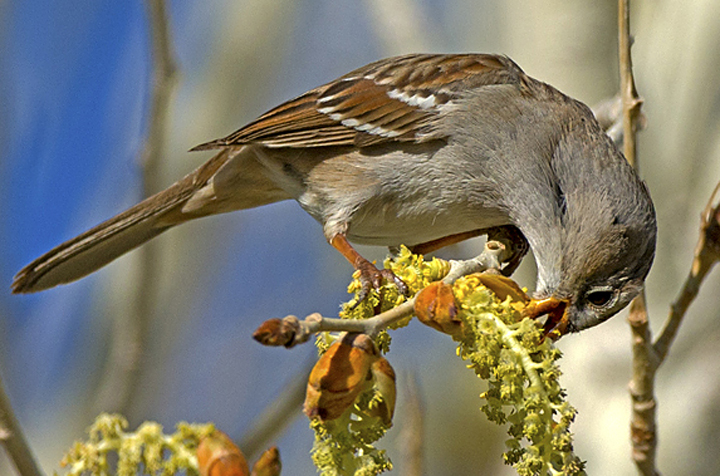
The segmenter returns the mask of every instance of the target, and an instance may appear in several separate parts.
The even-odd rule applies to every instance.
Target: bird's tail
[[[212,213],[213,211],[197,210],[187,214],[183,210],[183,205],[199,190],[203,188],[218,169],[234,156],[232,149],[226,149],[196,170],[168,188],[148,198],[127,210],[45,253],[17,273],[11,286],[14,293],[32,293],[77,280],[97,270],[122,255],[183,221]]]

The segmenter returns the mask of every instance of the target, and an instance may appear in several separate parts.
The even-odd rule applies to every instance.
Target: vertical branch
[[[148,137],[143,157],[143,192],[146,197],[160,190],[160,185],[158,169],[165,152],[166,135],[167,125],[171,100],[177,76],[177,69],[173,54],[169,26],[169,20],[164,0],[148,0],[151,28],[151,34],[153,69],[153,82]]]
[[[630,305],[629,320],[632,336],[632,378],[629,385],[629,389],[632,401],[630,429],[631,429],[632,457],[640,474],[646,476],[659,474],[655,467],[655,461],[657,440],[656,435],[656,401],[654,395],[654,380],[659,361],[652,346],[652,335],[648,324],[646,304],[643,292]]]
[[[126,412],[136,390],[145,353],[147,335],[157,291],[158,275],[158,256],[156,243],[150,242],[140,248],[140,268],[133,308],[129,319],[119,319],[114,326],[110,352],[96,404],[99,409],[106,411]],[[142,157],[142,188],[144,197],[150,196],[161,188],[159,174],[161,160],[165,153],[166,131],[172,94],[176,83],[177,69],[173,57],[168,16],[164,0],[148,0],[152,65],[152,86],[148,125],[148,135]]]
[[[633,41],[630,34],[629,0],[619,0],[619,51],[622,110],[624,137],[624,154],[629,163],[637,169],[638,165],[636,156],[637,150],[636,142],[637,122],[642,102],[637,93],[632,70],[631,47]]]
[[[644,291],[630,305],[629,319],[632,335],[633,373],[629,388],[632,400],[631,429],[632,457],[641,475],[655,475],[659,474],[655,468],[656,440],[654,378],[658,365],[658,360],[652,345],[652,335],[648,323],[647,309]],[[618,0],[619,53],[624,145],[624,154],[629,163],[638,169],[636,140],[637,122],[642,102],[638,96],[632,72],[629,0]]]
[[[23,476],[43,476],[43,474],[34,458],[16,419],[10,402],[3,385],[2,379],[0,377],[0,442],[13,462],[19,474]]]
[[[699,240],[696,246],[690,272],[684,283],[679,296],[670,306],[670,312],[658,339],[653,342],[648,320],[644,292],[631,303],[629,319],[632,333],[633,374],[629,387],[632,400],[631,429],[632,457],[640,474],[644,476],[655,476],[660,474],[655,466],[657,440],[656,419],[656,400],[654,396],[654,383],[656,372],[666,357],[688,308],[697,295],[704,279],[720,258],[720,182],[713,192],[702,215]],[[635,133],[642,102],[638,97],[633,78],[630,49],[631,43],[629,20],[629,0],[619,0],[619,48],[625,156],[632,165],[637,168]]]

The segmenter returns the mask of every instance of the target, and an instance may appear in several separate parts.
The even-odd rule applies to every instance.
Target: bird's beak
[[[525,316],[536,319],[547,314],[547,318],[543,327],[544,336],[556,340],[566,333],[568,322],[568,314],[569,300],[565,299],[559,299],[555,297],[550,297],[542,299],[531,299],[524,311]]]

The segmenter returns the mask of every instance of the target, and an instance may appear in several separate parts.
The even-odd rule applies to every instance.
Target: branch
[[[640,474],[648,476],[658,475],[655,465],[656,445],[657,445],[655,416],[656,402],[654,395],[654,380],[659,361],[652,345],[652,335],[649,326],[644,290],[630,305],[629,321],[632,334],[633,374],[629,387],[632,400],[631,427],[632,457]],[[623,117],[623,140],[625,157],[632,166],[638,169],[636,137],[638,117],[642,101],[638,96],[632,71],[629,0],[618,0],[619,50],[621,90]]]
[[[624,153],[629,163],[637,169],[638,165],[636,157],[636,143],[637,121],[643,101],[639,98],[635,84],[632,69],[631,51],[632,41],[630,34],[629,13],[629,0],[619,0],[619,47],[621,94],[623,109]]]
[[[655,468],[655,461],[657,440],[656,435],[656,401],[654,395],[654,381],[659,362],[652,346],[652,335],[648,324],[646,302],[643,293],[631,303],[628,321],[632,332],[633,375],[629,385],[632,402],[631,417],[631,431],[632,457],[640,474],[647,476],[660,475]]]
[[[618,94],[610,98],[606,98],[592,108],[593,113],[603,129],[618,147],[622,147],[624,135],[623,124],[624,120],[623,113],[623,101],[621,95]],[[647,121],[645,116],[639,106],[635,120],[635,127],[637,131],[644,130]]]
[[[619,94],[613,97],[608,98],[597,104],[592,109],[593,113],[603,129],[618,147],[622,144],[623,138],[623,106],[621,97]]]
[[[125,414],[136,390],[145,353],[147,335],[157,291],[158,275],[157,243],[151,242],[139,249],[141,266],[133,310],[129,319],[115,320],[111,348],[95,406],[104,411],[114,411]],[[169,21],[164,0],[148,0],[148,6],[151,34],[153,70],[151,100],[149,114],[148,135],[141,160],[143,197],[148,197],[160,189],[159,167],[165,152],[166,133],[172,94],[176,83],[177,69],[173,57]]]
[[[43,473],[34,458],[15,416],[9,399],[4,389],[2,380],[0,377],[0,442],[4,447],[8,455],[13,462],[18,472],[22,476],[43,476]]]
[[[647,310],[644,292],[631,303],[629,319],[632,332],[633,376],[629,386],[632,399],[631,429],[632,457],[640,474],[646,476],[660,475],[655,466],[657,440],[656,435],[656,400],[654,396],[654,383],[656,372],[666,357],[686,312],[698,293],[704,279],[712,268],[720,259],[720,183],[718,183],[709,200],[702,215],[700,233],[690,272],[677,299],[671,304],[669,315],[657,340],[653,343],[651,331],[648,324]],[[619,0],[619,27],[621,94],[623,106],[624,152],[628,161],[637,169],[636,146],[635,138],[642,100],[638,97],[633,78],[630,50],[631,44],[629,21],[629,0]]]
[[[703,280],[712,268],[720,259],[720,181],[715,188],[702,214],[699,239],[695,251],[690,272],[677,299],[671,304],[669,316],[662,331],[653,346],[660,365],[666,356],[686,312],[698,293]]]
[[[366,334],[372,337],[401,320],[413,314],[416,297],[412,297],[398,306],[368,319],[359,320],[332,318],[324,317],[318,313],[311,314],[301,321],[295,315],[289,315],[282,319],[271,319],[263,323],[252,336],[263,345],[292,347],[305,342],[313,335],[320,332],[349,332]],[[499,270],[504,259],[510,254],[509,248],[497,241],[488,241],[483,252],[475,258],[463,261],[450,261],[450,272],[441,280],[447,284],[451,284],[461,277],[466,275],[491,269]]]
[[[655,416],[656,402],[653,394],[655,374],[667,355],[683,319],[690,305],[697,295],[704,279],[712,268],[720,259],[720,183],[717,184],[703,212],[700,229],[700,235],[696,248],[690,272],[677,299],[671,305],[669,315],[659,336],[653,344],[644,308],[640,308],[641,303],[634,301],[630,310],[630,320],[633,331],[633,378],[630,384],[630,389],[633,400],[633,412],[631,424],[631,433],[633,445],[633,459],[642,475],[659,475],[654,466],[656,447],[656,427]]]

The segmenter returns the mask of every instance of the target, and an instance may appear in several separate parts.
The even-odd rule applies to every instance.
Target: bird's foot
[[[407,285],[389,269],[379,269],[372,263],[358,253],[348,241],[344,234],[338,234],[328,241],[335,248],[349,261],[353,264],[354,268],[360,272],[360,277],[361,289],[353,306],[355,308],[368,297],[372,288],[380,292],[384,279],[395,284],[402,295],[408,296],[409,290]]]
[[[372,263],[365,258],[361,258],[356,261],[355,266],[360,273],[359,279],[361,284],[361,289],[357,297],[353,307],[355,307],[365,300],[369,295],[372,288],[381,293],[383,280],[394,283],[400,293],[407,297],[409,293],[409,289],[407,285],[404,281],[394,274],[392,270],[383,268],[379,269]]]
[[[529,245],[526,239],[520,230],[516,227],[512,225],[506,225],[493,228],[487,230],[488,241],[497,241],[503,244],[507,250],[507,254],[503,259],[504,265],[501,271],[504,276],[510,276],[517,268],[529,249]]]

